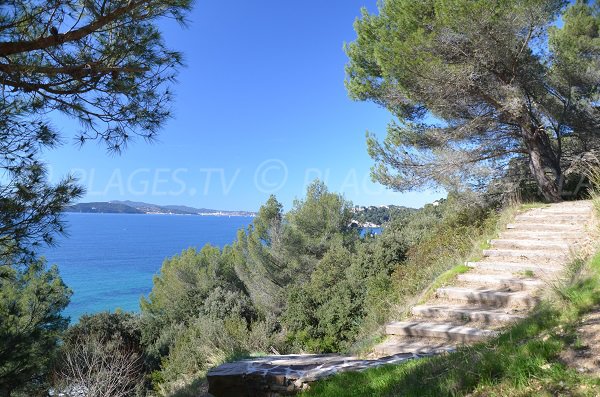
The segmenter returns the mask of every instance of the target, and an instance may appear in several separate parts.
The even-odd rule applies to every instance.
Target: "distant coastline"
[[[215,216],[224,216],[229,217],[233,216],[250,217],[256,216],[256,213],[251,211],[230,211],[174,205],[166,205],[164,206],[142,202],[124,201],[110,201],[108,202],[94,202],[80,203],[69,206],[65,209],[65,212],[74,213],[93,213],[116,214],[133,214],[178,215]]]

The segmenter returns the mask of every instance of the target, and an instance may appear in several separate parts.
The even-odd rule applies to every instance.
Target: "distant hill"
[[[190,213],[210,213],[219,212],[221,211],[203,208],[195,208],[187,206],[177,205],[168,205],[162,207],[167,209],[180,211]]]
[[[67,207],[66,212],[91,213],[115,213],[138,214],[143,214],[144,212],[130,206],[122,204],[117,203],[99,202],[91,202],[89,203],[80,203]]]
[[[192,212],[176,210],[177,209],[168,209],[167,207],[143,202],[136,202],[127,200],[125,201],[111,201],[108,203],[114,204],[125,205],[136,209],[144,213],[151,214],[151,213],[164,214],[193,214]]]
[[[163,214],[186,215],[205,215],[228,216],[255,216],[256,213],[248,211],[227,211],[192,207],[177,205],[171,205],[161,206],[154,204],[142,202],[138,202],[126,200],[126,201],[95,202],[75,204],[66,208],[66,212],[93,213],[116,213],[139,214]]]

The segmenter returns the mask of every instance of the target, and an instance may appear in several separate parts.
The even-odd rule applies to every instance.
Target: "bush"
[[[54,389],[67,396],[79,396],[83,393],[87,397],[133,397],[140,389],[143,376],[143,359],[139,352],[125,344],[121,338],[103,337],[98,334],[81,333],[69,340],[62,348],[54,374]]]
[[[290,341],[304,350],[316,352],[327,352],[338,351],[344,348],[356,335],[358,323],[357,318],[360,314],[362,303],[351,286],[346,274],[350,267],[351,257],[351,252],[341,246],[333,246],[317,265],[308,283],[292,287],[289,294],[287,309],[282,320],[290,333]]]
[[[68,318],[62,317],[61,312],[68,304],[71,292],[63,283],[55,266],[47,269],[44,261],[40,260],[29,264],[25,269],[17,269],[12,266],[0,265],[0,395],[8,396],[19,389],[27,395],[32,395],[36,389],[42,388],[46,382],[50,363],[58,347],[61,334],[68,327]]]
[[[87,396],[91,397],[98,396],[125,397],[139,394],[150,382],[145,377],[155,364],[147,354],[142,342],[142,335],[140,317],[131,313],[119,312],[113,313],[104,312],[91,315],[83,315],[78,323],[70,327],[64,335],[59,357],[54,366],[54,385],[55,389],[75,394],[79,390],[86,390]]]
[[[225,362],[245,357],[257,352],[266,352],[272,345],[273,341],[270,337],[269,327],[266,322],[256,322],[249,327],[245,319],[233,316],[222,319],[204,316],[199,316],[189,326],[178,333],[168,356],[164,359],[160,371],[154,375],[156,389],[163,395],[171,395],[188,387],[197,379],[201,378],[209,368]]]

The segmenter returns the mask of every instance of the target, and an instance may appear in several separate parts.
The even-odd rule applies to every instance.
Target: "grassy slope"
[[[465,348],[448,355],[414,361],[402,365],[388,366],[358,373],[346,373],[316,384],[304,395],[325,397],[358,396],[508,396],[550,396],[559,395],[582,396],[598,396],[600,392],[600,379],[590,377],[565,366],[559,358],[560,352],[577,343],[576,327],[582,315],[600,305],[600,252],[580,270],[573,269],[578,275],[568,285],[556,287],[555,298],[542,304],[530,318],[510,328],[501,336],[488,342]]]

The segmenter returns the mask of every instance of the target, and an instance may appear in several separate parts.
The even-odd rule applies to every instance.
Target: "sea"
[[[68,236],[58,238],[56,246],[40,251],[49,264],[56,264],[64,281],[73,291],[71,302],[63,314],[70,317],[72,323],[77,322],[81,315],[120,309],[127,311],[139,311],[139,300],[151,291],[153,276],[159,273],[163,260],[191,247],[200,249],[207,244],[222,247],[233,242],[239,229],[247,227],[252,221],[252,217],[207,216],[182,215],[66,213],[65,218]]]

